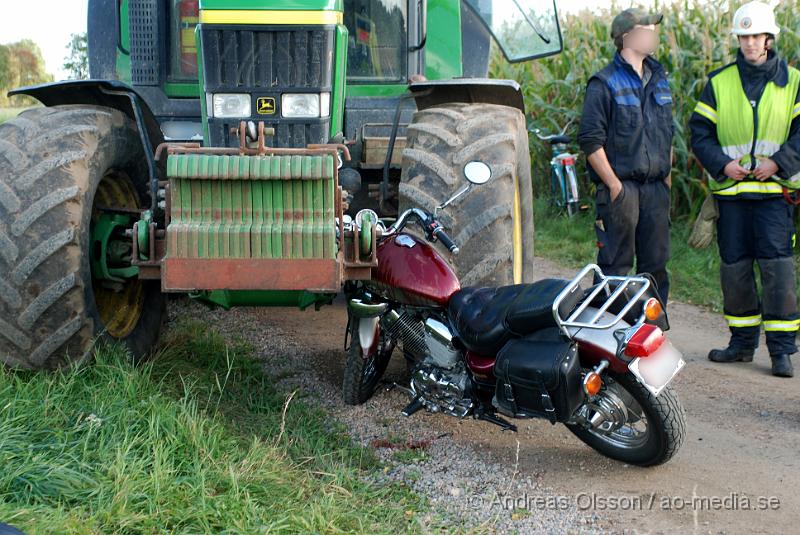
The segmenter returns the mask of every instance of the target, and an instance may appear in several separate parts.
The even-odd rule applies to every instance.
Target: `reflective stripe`
[[[343,24],[343,13],[339,11],[284,10],[211,10],[205,9],[200,11],[200,22],[207,24],[294,24],[298,25],[337,24]]]
[[[771,156],[780,150],[781,145],[780,144],[770,140],[762,140],[764,139],[756,141],[754,152],[757,157],[767,157]]]
[[[723,152],[730,158],[735,159],[739,159],[746,155],[749,155],[750,150],[752,146],[752,140],[746,144],[736,145],[732,145],[722,146]]]
[[[724,316],[728,323],[730,327],[746,327],[759,326],[761,323],[761,315],[742,317],[733,316],[729,315]]]
[[[702,102],[698,102],[694,110],[698,114],[708,119],[715,124],[717,123],[717,114],[715,110],[706,104]]]
[[[796,104],[793,110],[792,118],[793,120],[799,116],[800,116],[800,103]]]
[[[748,167],[751,159],[750,154],[752,143],[752,138],[749,143],[740,145],[731,145],[722,147],[723,152],[730,158],[740,161],[742,166]],[[780,150],[779,144],[769,140],[759,140],[755,142],[754,152],[757,158],[765,158],[770,157]],[[759,193],[781,193],[782,189],[773,188],[768,186],[758,186],[754,189],[750,186],[738,188],[738,192]],[[800,171],[786,180],[775,175],[771,178],[782,186],[798,188],[796,184],[800,181]],[[724,193],[720,193],[722,195],[733,195],[736,194],[732,192]],[[730,183],[731,191],[737,191],[732,189],[734,183]],[[716,187],[720,187],[719,183],[715,182]],[[723,190],[728,190],[724,186]]]
[[[744,182],[737,182],[732,186],[721,190],[713,191],[714,194],[720,196],[731,196],[743,193],[774,194],[783,194],[783,188],[781,185],[771,181],[767,182],[760,182],[746,181]]]
[[[787,332],[796,331],[800,328],[800,319],[796,320],[768,320],[764,321],[765,331],[783,331]]]

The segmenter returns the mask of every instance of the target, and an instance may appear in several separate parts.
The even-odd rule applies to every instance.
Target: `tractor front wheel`
[[[492,169],[492,178],[485,184],[477,186],[439,213],[438,217],[461,250],[452,260],[463,286],[496,286],[533,281],[533,250],[534,230],[530,160],[526,126],[523,114],[516,108],[491,104],[447,103],[417,111],[409,127],[399,191],[399,211],[416,206],[430,211],[468,184],[464,174],[464,166],[471,161],[482,161]]]
[[[33,369],[58,369],[88,357],[96,339],[123,344],[136,359],[146,355],[158,339],[165,302],[157,282],[139,280],[130,262],[130,240],[125,231],[149,199],[145,157],[134,122],[117,110],[96,106],[71,105],[29,110],[0,126],[0,306],[0,362],[11,367]]]

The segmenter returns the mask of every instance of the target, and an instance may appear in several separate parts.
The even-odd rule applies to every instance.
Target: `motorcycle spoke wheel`
[[[597,411],[607,416],[610,426],[606,431],[602,428],[588,428],[589,432],[617,447],[624,448],[636,448],[647,442],[649,429],[647,418],[640,404],[616,382],[606,381],[611,383],[596,398],[592,406],[597,407]]]
[[[581,440],[605,456],[624,462],[641,466],[652,466],[667,462],[679,449],[685,438],[685,417],[683,409],[673,390],[667,386],[658,397],[654,396],[630,374],[619,374],[609,373],[604,379],[606,385],[604,390],[583,409],[584,423],[570,423],[566,426]],[[599,413],[602,417],[592,426],[590,420]]]

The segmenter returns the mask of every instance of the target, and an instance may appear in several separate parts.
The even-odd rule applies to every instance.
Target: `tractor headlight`
[[[214,94],[212,99],[213,107],[213,117],[222,118],[249,118],[251,115],[251,96],[248,94]]]
[[[288,118],[311,118],[328,117],[330,113],[330,93],[304,93],[300,94],[296,93],[288,93],[281,96],[281,104],[282,116]]]
[[[320,99],[321,103],[320,108],[320,116],[324,118],[325,117],[329,117],[330,113],[330,93],[326,92],[320,94]]]

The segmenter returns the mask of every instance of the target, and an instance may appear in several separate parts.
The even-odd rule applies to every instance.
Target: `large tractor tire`
[[[97,340],[122,343],[135,359],[145,356],[158,339],[165,302],[157,282],[139,280],[135,277],[111,284],[92,276],[90,235],[101,214],[114,209],[137,209],[149,203],[144,152],[133,121],[119,111],[95,106],[58,106],[29,110],[0,126],[0,361],[10,367],[32,369],[58,369],[87,358]]]
[[[447,103],[416,112],[408,129],[406,148],[403,153],[403,168],[399,190],[399,210],[417,205],[430,211],[468,184],[463,171],[465,164],[476,160],[486,163],[492,170],[492,177],[488,183],[477,186],[439,213],[439,219],[460,248],[460,253],[451,260],[463,286],[495,286],[533,281],[533,251],[534,229],[529,147],[524,116],[518,109],[500,105],[484,104]]]

